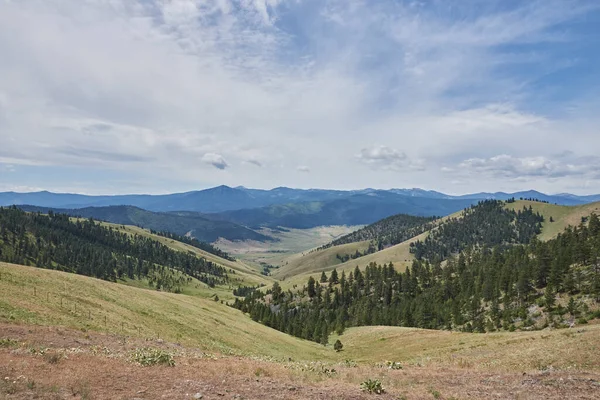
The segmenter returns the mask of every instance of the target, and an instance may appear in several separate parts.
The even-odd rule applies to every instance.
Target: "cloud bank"
[[[548,191],[600,192],[595,153],[600,146],[598,109],[600,105],[596,22],[600,20],[600,3],[589,1],[486,2],[475,7],[470,1],[426,2],[339,0],[306,1],[160,0],[48,0],[0,1],[0,163],[13,165],[14,172],[0,174],[0,191],[22,186],[83,192],[158,192],[195,189],[221,184],[267,187],[281,186],[350,188],[406,186],[432,188],[452,193],[482,190],[513,190],[533,188]],[[310,164],[311,175],[295,173]]]

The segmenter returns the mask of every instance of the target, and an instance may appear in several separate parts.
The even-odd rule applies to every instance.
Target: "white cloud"
[[[310,168],[307,166],[301,165],[296,168],[297,171],[301,172],[306,173],[310,172]]]
[[[543,156],[527,157],[516,157],[505,154],[499,155],[485,159],[479,158],[472,158],[461,162],[458,166],[458,170],[469,173],[477,173],[492,176],[512,179],[534,177],[559,178],[570,177],[588,177],[597,179],[598,173],[600,169],[600,157],[574,157],[571,153],[560,156],[557,156],[553,159]]]
[[[0,161],[17,166],[14,178],[0,177],[7,184],[18,185],[18,166],[76,169],[88,168],[149,175],[147,191],[163,191],[152,183],[177,180],[182,190],[217,184],[254,186],[393,187],[399,183],[449,190],[448,170],[465,160],[488,160],[502,153],[521,159],[533,153],[550,160],[561,150],[570,150],[579,157],[593,156],[594,149],[600,148],[597,92],[591,84],[569,97],[577,101],[549,103],[544,95],[568,85],[561,82],[540,89],[538,80],[558,66],[573,65],[571,54],[563,54],[575,35],[580,47],[589,39],[569,23],[600,6],[591,2],[527,2],[515,6],[499,1],[479,11],[458,0],[449,5],[334,0],[312,1],[248,0],[87,0],[37,0],[0,2]],[[563,186],[593,187],[597,178],[591,175],[572,173]],[[564,160],[560,167],[540,161],[542,166],[531,166],[529,170],[569,170]],[[295,174],[296,166],[308,164],[319,174]],[[502,184],[505,175],[488,173],[490,186]],[[456,178],[474,190],[482,183]],[[545,175],[529,173],[531,185]],[[96,183],[112,189],[110,178]],[[225,171],[219,174],[205,173],[216,167]],[[576,58],[578,63],[585,62],[585,53]]]
[[[413,161],[403,152],[396,149],[385,146],[375,146],[368,148],[363,148],[356,157],[362,162],[375,168],[380,168],[386,170],[392,170],[397,171],[409,169],[412,170],[424,170],[425,168],[422,160]]]
[[[218,169],[223,170],[229,167],[229,165],[221,155],[213,153],[207,153],[202,157],[202,161],[213,166]]]

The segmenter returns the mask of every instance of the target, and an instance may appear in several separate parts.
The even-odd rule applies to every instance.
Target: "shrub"
[[[361,383],[361,390],[362,390],[371,394],[383,394],[385,391],[383,387],[382,388],[382,384],[379,380],[375,380],[369,379]]]
[[[174,366],[175,363],[171,354],[160,349],[152,348],[141,348],[134,351],[132,355],[132,359],[139,364],[143,366],[161,365]]]
[[[335,342],[334,346],[334,350],[337,352],[341,351],[343,349],[343,345],[339,339]]]

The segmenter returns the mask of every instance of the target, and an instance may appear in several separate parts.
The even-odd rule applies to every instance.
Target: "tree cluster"
[[[130,235],[102,225],[91,219],[83,220],[73,219],[67,215],[50,212],[46,215],[35,213],[27,213],[15,207],[7,208],[0,208],[0,260],[13,263],[65,271],[112,281],[123,278],[138,279],[147,278],[151,285],[159,289],[171,291],[180,291],[182,285],[193,277],[211,286],[228,281],[226,270],[217,264],[189,253],[173,250],[153,239],[139,235]]]

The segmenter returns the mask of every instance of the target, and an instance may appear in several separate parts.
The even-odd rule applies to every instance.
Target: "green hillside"
[[[329,360],[334,358],[334,352],[316,344],[294,338],[254,322],[234,309],[211,299],[137,288],[73,274],[4,263],[0,263],[0,322],[15,322],[40,325],[59,326],[152,338],[158,337],[170,341],[228,354],[272,356],[281,359],[292,357],[302,360],[322,359]]]
[[[336,258],[336,254],[353,253],[357,250],[364,251],[368,248],[368,241],[354,243],[341,246],[334,246],[307,253],[293,255],[283,261],[280,268],[275,274],[276,278],[290,280],[295,284],[304,283],[310,274],[318,274],[322,271],[329,271],[333,269],[352,271],[357,265],[362,268],[370,263],[385,264],[391,262],[398,268],[402,270],[413,262],[414,255],[410,250],[410,244],[418,240],[423,242],[429,235],[429,231],[398,244],[356,259],[351,259],[346,262],[342,262]],[[539,213],[544,219],[541,226],[541,232],[537,235],[540,240],[548,240],[554,238],[568,226],[576,226],[580,224],[582,217],[587,217],[594,212],[600,215],[600,202],[577,206],[562,206],[535,201],[518,200],[513,203],[504,203],[504,207],[511,210],[520,211],[531,206],[533,213]],[[450,219],[461,219],[464,213],[460,211],[436,221],[436,225]],[[554,222],[550,222],[551,216]]]
[[[535,239],[540,232],[541,216],[528,208],[516,211],[504,209],[502,202],[485,201],[467,210],[461,220],[451,219],[439,225],[425,240],[414,242],[415,261],[403,273],[390,264],[370,264],[362,271],[357,267],[351,272],[333,270],[329,275],[323,273],[315,279],[311,277],[295,291],[284,291],[277,285],[265,293],[259,291],[251,292],[242,300],[236,299],[234,306],[251,315],[254,320],[295,336],[325,344],[331,332],[342,333],[346,327],[382,325],[483,332],[545,329],[549,327],[559,327],[577,319],[585,323],[590,319],[599,318],[598,305],[600,301],[600,220],[596,214],[589,216],[589,224],[567,230],[554,239],[544,242]],[[557,300],[557,296],[569,298],[567,308]]]
[[[101,223],[88,219],[78,219],[51,212],[47,215],[28,213],[16,208],[0,208],[0,260],[75,273],[99,278],[110,281],[119,281],[135,286],[148,287],[166,291],[201,294],[210,288],[212,293],[228,298],[232,297],[232,287],[264,284],[270,282],[267,278],[260,276],[258,272],[238,261],[221,258],[195,246],[177,241],[172,238],[157,235],[137,227]]]
[[[77,209],[54,209],[42,207],[26,206],[18,206],[23,210],[31,212],[39,212],[46,213],[50,210],[56,213],[61,213],[73,216],[94,219],[118,224],[138,226],[160,232],[168,232],[180,235],[188,235],[201,241],[211,243],[221,238],[237,241],[243,240],[267,241],[271,238],[240,225],[231,222],[211,219],[207,218],[201,214],[193,212],[181,213],[151,212],[137,207],[123,206],[90,207]]]

